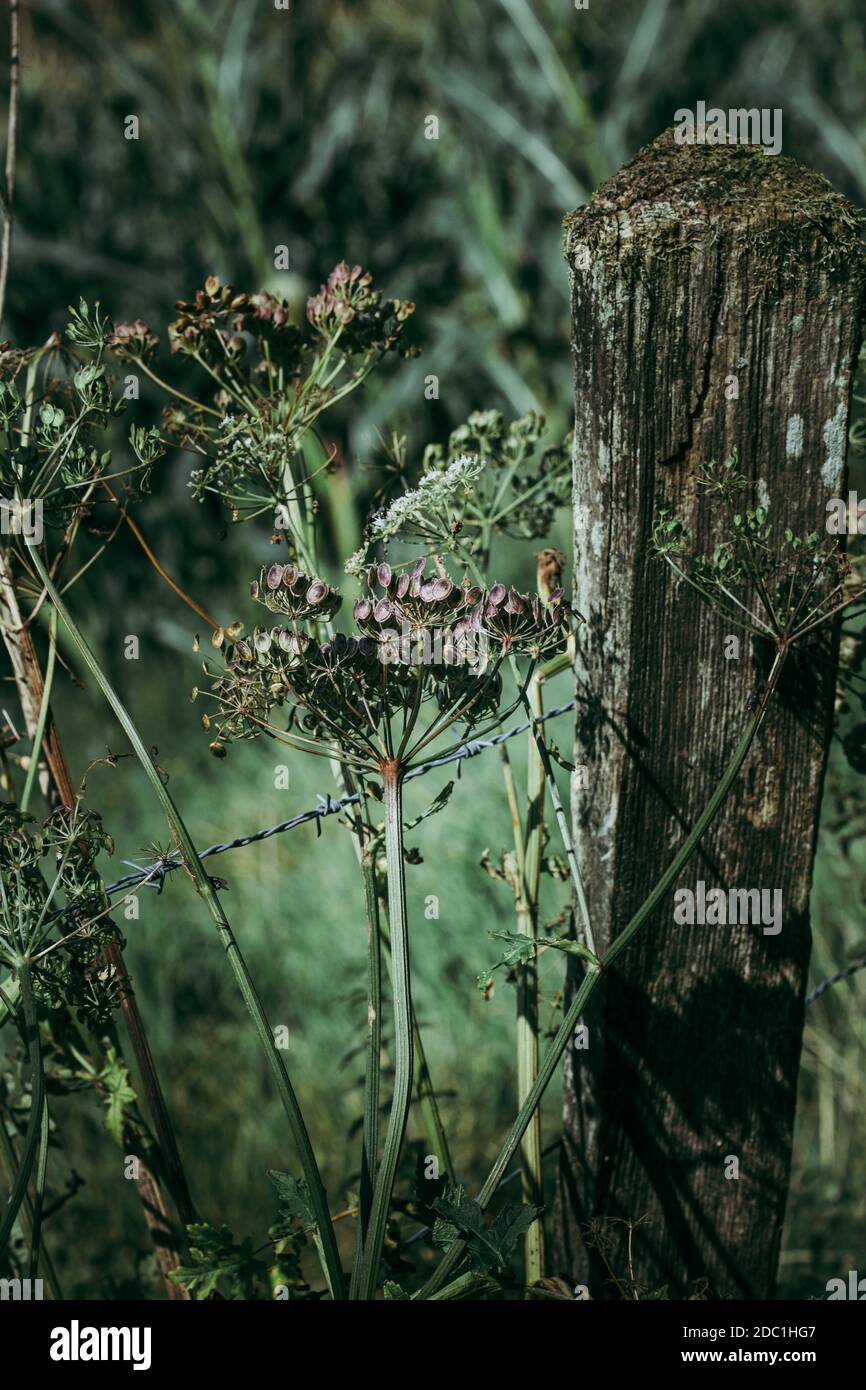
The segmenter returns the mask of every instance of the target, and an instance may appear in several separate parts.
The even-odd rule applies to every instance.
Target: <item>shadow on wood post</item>
[[[726,655],[725,623],[648,552],[653,521],[663,507],[685,517],[699,549],[713,535],[695,474],[703,461],[727,459],[734,447],[775,523],[802,532],[825,528],[827,499],[845,496],[847,436],[853,368],[859,350],[864,277],[858,213],[820,176],[792,160],[749,146],[676,145],[669,130],[597,191],[590,204],[565,219],[565,246],[572,279],[575,374],[575,605],[589,619],[578,640],[576,764],[586,768],[584,788],[574,778],[573,817],[597,943],[603,952],[647,894],[709,799],[747,719],[747,701],[765,673],[765,654],[741,632],[739,660]],[[634,1273],[639,1285],[683,1298],[703,1278],[717,1296],[767,1298],[773,1290],[786,1202],[810,942],[808,898],[834,696],[835,642],[818,661],[792,663],[740,780],[677,887],[781,889],[783,912],[779,934],[765,934],[761,926],[676,926],[672,893],[604,980],[585,1017],[588,1046],[569,1048],[564,1065],[564,1147],[558,1182],[556,1225],[559,1269],[597,1298],[620,1298],[610,1276],[628,1277],[626,1220],[647,1219],[634,1234]],[[601,1222],[609,1269],[584,1241],[589,1222]],[[581,971],[574,963],[568,998]]]

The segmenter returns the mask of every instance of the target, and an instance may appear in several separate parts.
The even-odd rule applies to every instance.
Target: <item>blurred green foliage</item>
[[[333,481],[362,522],[376,490],[381,435],[406,434],[410,467],[474,409],[544,410],[556,440],[569,429],[571,384],[567,284],[560,243],[562,215],[695,101],[784,109],[784,150],[822,170],[861,206],[866,200],[866,34],[859,0],[624,0],[577,11],[569,0],[295,0],[287,13],[262,0],[29,0],[25,7],[15,240],[5,333],[17,344],[39,342],[65,322],[65,305],[99,298],[113,318],[147,318],[160,332],[210,271],[244,289],[271,288],[300,307],[339,258],[364,264],[387,293],[416,300],[417,360],[390,363],[328,428],[342,465]],[[290,1027],[289,1063],[335,1200],[354,1180],[364,1007],[362,906],[350,844],[332,821],[229,854],[221,862],[236,927],[274,1020]],[[244,1029],[226,971],[193,896],[176,880],[160,896],[146,889],[139,923],[127,923],[128,957],[202,1215],[259,1239],[276,1214],[266,1168],[292,1169],[267,1077]],[[509,925],[508,903],[476,864],[488,844],[496,856],[510,834],[494,757],[467,765],[449,815],[426,822],[416,835],[425,863],[409,871],[410,895],[440,894],[440,919],[413,927],[419,1010],[459,1163],[470,1190],[491,1159],[513,1108],[510,986],[483,1002],[473,980],[493,959],[485,930]],[[210,762],[187,693],[197,677],[193,617],[157,579],[126,530],[74,591],[73,606],[160,758],[200,845],[256,829],[306,808],[327,786],[327,770],[293,761],[288,791],[275,791],[273,769],[261,747],[237,748],[224,766]],[[857,1130],[864,1103],[863,975],[832,990],[809,1010],[790,1217],[782,1268],[782,1293],[821,1296],[826,1279],[859,1266],[866,1233],[866,1163]],[[75,1166],[86,1185],[48,1224],[48,1239],[68,1294],[108,1297],[156,1290],[146,1232],[97,1110],[61,1103],[56,1114],[67,1148],[52,1159],[52,1197]],[[169,454],[138,519],[164,567],[222,623],[245,614],[244,585],[267,555],[265,530],[229,528],[214,506],[193,504],[186,487],[191,460]],[[834,751],[815,888],[815,978],[839,967],[864,944],[864,838],[842,842],[838,811],[858,785]],[[125,859],[166,834],[129,761],[94,775],[91,794]],[[56,700],[75,773],[119,741],[96,694],[64,684]],[[525,583],[532,549],[515,547],[500,559]],[[124,634],[141,635],[141,661],[122,660]],[[141,419],[157,418],[157,400],[143,387]],[[545,1104],[547,1137],[556,1136],[556,1095]],[[289,247],[290,271],[274,270],[274,247]],[[558,987],[558,961],[541,980],[547,997]],[[124,139],[125,117],[139,117],[140,139]],[[335,556],[348,531],[335,511]],[[439,377],[438,400],[424,395],[427,375]],[[429,801],[434,778],[408,798]]]

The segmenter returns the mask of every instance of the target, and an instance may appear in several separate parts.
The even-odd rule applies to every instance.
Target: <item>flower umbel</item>
[[[815,531],[802,536],[773,527],[766,506],[746,507],[742,501],[753,485],[739,469],[736,452],[722,464],[705,463],[697,481],[727,517],[727,535],[708,553],[690,554],[690,539],[682,521],[663,511],[653,529],[653,552],[732,625],[773,642],[777,647],[787,649],[832,620],[844,608],[863,597],[866,587],[851,583],[851,564],[838,542]]]
[[[424,557],[399,576],[386,563],[369,569],[366,594],[354,604],[355,633],[321,640],[317,624],[337,611],[341,598],[324,581],[307,577],[293,567],[271,566],[252,587],[252,596],[288,621],[273,628],[257,626],[249,637],[238,636],[226,646],[224,670],[213,673],[211,694],[220,708],[216,716],[205,716],[205,726],[215,728],[214,752],[222,753],[228,741],[267,734],[299,748],[341,757],[360,768],[375,769],[394,759],[406,768],[415,756],[457,722],[469,730],[497,714],[502,696],[501,665],[508,656],[525,656],[532,665],[564,644],[571,616],[560,589],[546,602],[498,584],[487,590],[455,583],[442,572],[426,575]],[[272,712],[285,705],[290,712],[285,730],[273,725]],[[431,638],[444,632],[447,639],[438,654]],[[430,718],[419,717],[430,705]]]

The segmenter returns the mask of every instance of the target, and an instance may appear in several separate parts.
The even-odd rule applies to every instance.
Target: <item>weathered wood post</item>
[[[572,277],[575,372],[575,604],[587,618],[577,657],[578,708],[575,763],[586,768],[584,788],[575,777],[573,816],[597,943],[603,951],[649,891],[708,799],[743,727],[749,696],[761,677],[759,654],[742,634],[740,659],[726,659],[723,622],[648,553],[653,518],[665,507],[686,517],[700,546],[709,540],[707,504],[694,479],[701,462],[727,458],[736,445],[744,472],[764,481],[772,518],[799,531],[823,528],[828,498],[844,495],[852,370],[859,349],[864,273],[857,212],[822,178],[794,161],[747,146],[678,145],[667,131],[566,220],[566,252]],[[608,1260],[616,1276],[627,1277],[626,1229],[616,1219],[648,1219],[634,1236],[634,1275],[641,1284],[681,1298],[702,1277],[719,1295],[767,1297],[773,1288],[786,1200],[810,940],[808,897],[834,690],[832,663],[791,670],[731,798],[678,885],[782,889],[783,929],[675,925],[672,894],[610,972],[587,1011],[588,1046],[570,1048],[565,1067],[565,1142],[559,1180],[557,1224],[560,1268],[598,1297],[620,1297],[582,1238],[587,1222],[607,1222]]]

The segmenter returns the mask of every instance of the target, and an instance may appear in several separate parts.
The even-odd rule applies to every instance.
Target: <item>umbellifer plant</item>
[[[214,402],[199,402],[159,377],[153,367],[157,338],[142,321],[112,324],[97,305],[71,310],[67,334],[72,352],[54,336],[40,349],[17,351],[4,344],[0,356],[0,421],[6,445],[0,470],[5,489],[25,518],[34,502],[44,516],[46,535],[26,527],[0,544],[0,622],[33,745],[21,806],[35,790],[41,747],[47,750],[50,778],[39,772],[39,789],[60,797],[69,812],[77,803],[49,711],[58,617],[122,725],[170,823],[176,854],[208,906],[267,1057],[302,1160],[306,1189],[327,1284],[334,1297],[342,1296],[343,1282],[324,1190],[286,1068],[217,894],[218,883],[205,874],[176,804],[135,725],[78,628],[62,597],[127,523],[156,571],[201,618],[211,619],[164,573],[128,513],[132,480],[144,491],[167,443],[160,429],[133,425],[128,436],[134,462],[118,469],[97,436],[126,407],[109,372],[110,361],[131,362],[166,388],[171,400],[165,434],[179,438],[205,460],[192,481],[198,495],[212,488],[225,496],[236,519],[282,504],[304,525],[312,524],[290,474],[295,448],[286,457],[285,440],[291,436],[298,450],[325,410],[361,383],[383,355],[398,344],[411,304],[382,300],[366,273],[340,264],[312,302],[306,330],[291,325],[286,305],[268,294],[240,295],[213,279],[181,311],[169,334],[174,351],[214,382]],[[195,1221],[159,1083],[131,990],[119,989],[159,1135],[161,1158],[183,1223]],[[61,937],[45,940],[19,939],[0,1002],[0,1023],[16,1016],[26,999],[36,946],[59,962]],[[22,1198],[37,1155],[31,1124],[20,1162],[13,1152],[1,1155],[13,1193]],[[43,608],[49,617],[50,643],[45,681],[29,630]],[[118,941],[104,930],[97,939],[109,956],[109,982],[123,968]],[[72,551],[93,528],[98,545],[72,574],[66,573]],[[92,523],[99,499],[115,514],[114,526],[102,530]],[[160,1240],[160,1265],[167,1277],[178,1257]],[[75,928],[75,941],[96,930],[92,913],[82,912],[87,920]],[[6,1212],[0,1255],[16,1217]],[[2,887],[15,880],[12,865],[2,864]],[[32,1268],[37,1268],[40,1241],[37,1222]],[[41,1124],[41,1103],[35,1090],[34,1124]],[[156,1189],[143,1202],[152,1221]],[[4,761],[7,796],[14,785]],[[21,607],[29,600],[33,606],[22,622]],[[31,1010],[24,1030],[32,1036]],[[126,493],[121,502],[111,483]]]
[[[432,753],[448,757],[468,736],[482,737],[519,703],[532,704],[533,682],[563,656],[572,620],[559,584],[541,583],[535,598],[485,579],[494,533],[539,537],[562,493],[562,451],[526,475],[537,426],[504,433],[493,415],[484,415],[443,454],[428,455],[420,483],[381,511],[351,569],[362,574],[365,591],[354,605],[352,633],[334,632],[341,596],[319,575],[315,483],[305,455],[323,408],[360,382],[374,361],[393,346],[405,312],[382,313],[363,276],[343,268],[309,306],[312,337],[296,340],[278,304],[209,283],[172,329],[172,342],[217,389],[202,403],[173,386],[168,426],[205,459],[192,482],[225,498],[236,521],[273,510],[276,542],[286,546],[289,561],[265,567],[252,592],[279,620],[273,626],[214,628],[225,661],[212,675],[214,752],[234,739],[267,736],[330,761],[345,788],[356,787],[361,809],[355,823],[368,911],[370,1003],[361,1198],[351,1297],[374,1298],[411,1094],[414,1049],[421,1044],[411,1002],[402,799],[404,778]],[[861,595],[835,542],[773,529],[764,510],[746,505],[748,483],[732,461],[706,467],[701,481],[721,506],[720,539],[709,556],[691,556],[684,528],[674,517],[659,517],[654,547],[682,582],[764,644],[772,659],[737,748],[707,807],[672,863],[601,961],[594,954],[589,918],[565,825],[557,809],[582,918],[582,936],[552,940],[523,933],[518,963],[525,969],[549,946],[573,951],[585,962],[585,977],[540,1065],[524,1076],[517,1117],[476,1201],[452,1186],[436,1200],[434,1237],[446,1256],[415,1298],[479,1296],[491,1288],[488,1272],[502,1275],[517,1237],[533,1226],[537,1206],[504,1207],[488,1226],[483,1216],[525,1134],[600,973],[618,957],[670,888],[726,797],[754,741],[787,659]],[[131,430],[136,465],[112,474],[86,436],[113,411],[110,381],[101,364],[105,348],[151,372],[153,334],[141,323],[112,326],[82,305],[71,324],[72,342],[97,357],[96,371],[83,370],[32,432],[37,358],[12,364],[10,380],[27,370],[23,393],[5,392],[12,486],[19,497],[30,478],[63,536],[59,554],[66,559],[97,488],[117,507],[108,478],[150,475],[167,443],[159,431]],[[216,893],[147,747],[74,623],[58,583],[58,552],[26,534],[14,557],[27,579],[5,590],[50,606],[52,627],[62,621],[125,730],[172,827],[175,856],[206,901],[265,1049],[302,1159],[304,1181],[278,1174],[289,1217],[314,1236],[332,1297],[344,1297],[345,1285],[329,1208],[303,1118],[255,988]],[[378,1140],[380,954],[388,958],[378,908],[377,832],[369,817],[369,800],[382,800],[397,1068],[382,1156]],[[3,999],[3,1007],[24,1017],[29,1042],[34,1036],[30,986],[45,958],[80,946],[98,914],[88,910],[74,936],[11,938],[7,961],[23,999]],[[188,1223],[193,1265],[177,1273],[177,1282],[202,1294],[233,1243],[219,1231]],[[362,566],[368,549],[407,535],[427,548],[416,560]],[[19,1208],[36,1157],[36,1123],[45,1128],[39,1090],[13,1189]],[[547,785],[554,792],[548,752],[536,726],[532,734]],[[550,549],[541,556],[547,581],[559,565]],[[37,749],[46,727],[47,697],[34,739]],[[459,583],[448,576],[449,562],[465,572]],[[240,1246],[231,1257],[240,1268],[248,1258]],[[35,759],[24,794],[34,791]],[[386,1297],[407,1296],[387,1282]],[[469,1269],[448,1282],[465,1257]]]
[[[428,576],[424,556],[401,574],[385,563],[368,570],[367,593],[354,604],[355,634],[320,638],[319,624],[334,617],[341,598],[325,581],[302,574],[295,566],[271,565],[252,586],[252,595],[282,619],[276,627],[257,626],[247,638],[236,630],[225,647],[225,667],[215,673],[210,691],[218,713],[204,716],[206,728],[215,730],[214,752],[222,753],[228,740],[267,734],[288,746],[339,761],[361,778],[380,777],[384,813],[396,1058],[393,1095],[380,1165],[376,1168],[375,1144],[364,1143],[369,1165],[374,1169],[369,1216],[362,1210],[353,1291],[361,1299],[374,1296],[399,1155],[408,1118],[413,1072],[413,1038],[408,928],[404,870],[403,786],[406,775],[429,749],[446,756],[452,729],[481,736],[502,718],[502,666],[508,659],[525,659],[527,668],[513,709],[536,664],[562,647],[571,615],[560,589],[544,601],[495,583],[491,588],[455,583],[440,569]],[[513,1238],[537,1215],[530,1207],[510,1227]],[[379,1068],[376,1046],[369,1065]]]

